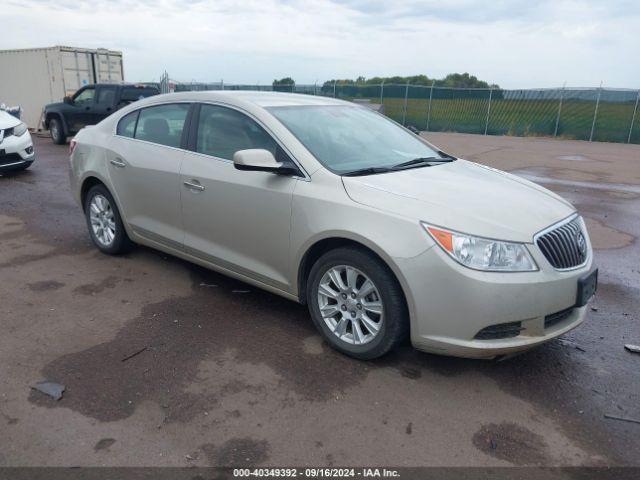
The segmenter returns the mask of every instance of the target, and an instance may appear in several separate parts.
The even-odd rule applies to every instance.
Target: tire
[[[66,143],[66,137],[62,123],[58,118],[52,118],[49,122],[49,129],[52,140],[54,144],[62,145]]]
[[[95,185],[89,191],[86,196],[84,206],[86,220],[88,229],[93,242],[99,250],[112,256],[129,252],[135,244],[129,239],[123,224],[120,213],[112,196],[108,190],[104,185]],[[113,232],[110,236],[106,231]],[[94,222],[97,222],[94,230]]]
[[[409,328],[408,312],[402,290],[397,280],[389,268],[376,255],[356,247],[344,247],[327,252],[318,259],[311,269],[307,284],[307,303],[313,321],[316,327],[332,347],[344,354],[362,360],[373,359],[384,355],[397,346],[406,338]],[[367,294],[370,289],[366,279],[373,284],[374,290]],[[339,292],[337,282],[341,282],[343,287]],[[340,273],[340,279],[335,279],[336,272]],[[327,293],[326,286],[332,291],[331,295]],[[340,299],[332,295],[338,292]],[[324,317],[321,308],[325,313]]]

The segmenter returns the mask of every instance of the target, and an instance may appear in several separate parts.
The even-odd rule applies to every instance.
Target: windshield
[[[390,120],[364,107],[345,105],[329,106],[301,106],[271,107],[266,109],[272,114],[294,134],[315,157],[327,168],[338,175],[365,169],[373,169],[370,173],[375,173],[414,159],[444,159],[442,155]]]

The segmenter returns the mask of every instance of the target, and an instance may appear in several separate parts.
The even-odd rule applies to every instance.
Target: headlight
[[[21,122],[21,123],[13,128],[13,132],[15,136],[21,136],[27,132],[28,128],[26,124]]]
[[[489,271],[514,272],[535,271],[539,269],[524,244],[501,241],[473,236],[428,225],[423,223],[422,225],[435,241],[456,261],[466,267],[477,270]]]

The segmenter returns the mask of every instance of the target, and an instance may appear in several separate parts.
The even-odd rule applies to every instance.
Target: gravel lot
[[[463,360],[418,353],[408,346],[376,362],[357,362],[333,352],[318,337],[304,307],[144,247],[118,259],[101,254],[91,246],[80,208],[74,204],[67,186],[67,147],[54,145],[47,139],[36,139],[37,161],[29,171],[0,180],[0,465],[107,465],[111,466],[260,465],[446,466],[455,465],[640,465],[640,425],[606,418],[604,414],[640,419],[640,355],[624,351],[624,343],[640,343],[640,253],[636,239],[640,234],[640,146],[540,139],[429,133],[426,137],[450,153],[527,176],[568,198],[588,220],[602,282],[584,326],[530,353],[501,362]],[[60,382],[68,389],[57,402],[29,388],[41,380]]]

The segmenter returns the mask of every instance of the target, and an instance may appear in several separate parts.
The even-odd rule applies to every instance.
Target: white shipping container
[[[61,102],[66,95],[70,95],[87,84],[100,83],[120,83],[124,81],[124,76],[121,52],[104,49],[88,49],[60,46],[56,47],[13,50],[0,50],[0,102],[9,106],[20,105],[23,110],[22,120],[31,128],[41,128],[39,121],[44,106],[49,103]]]

